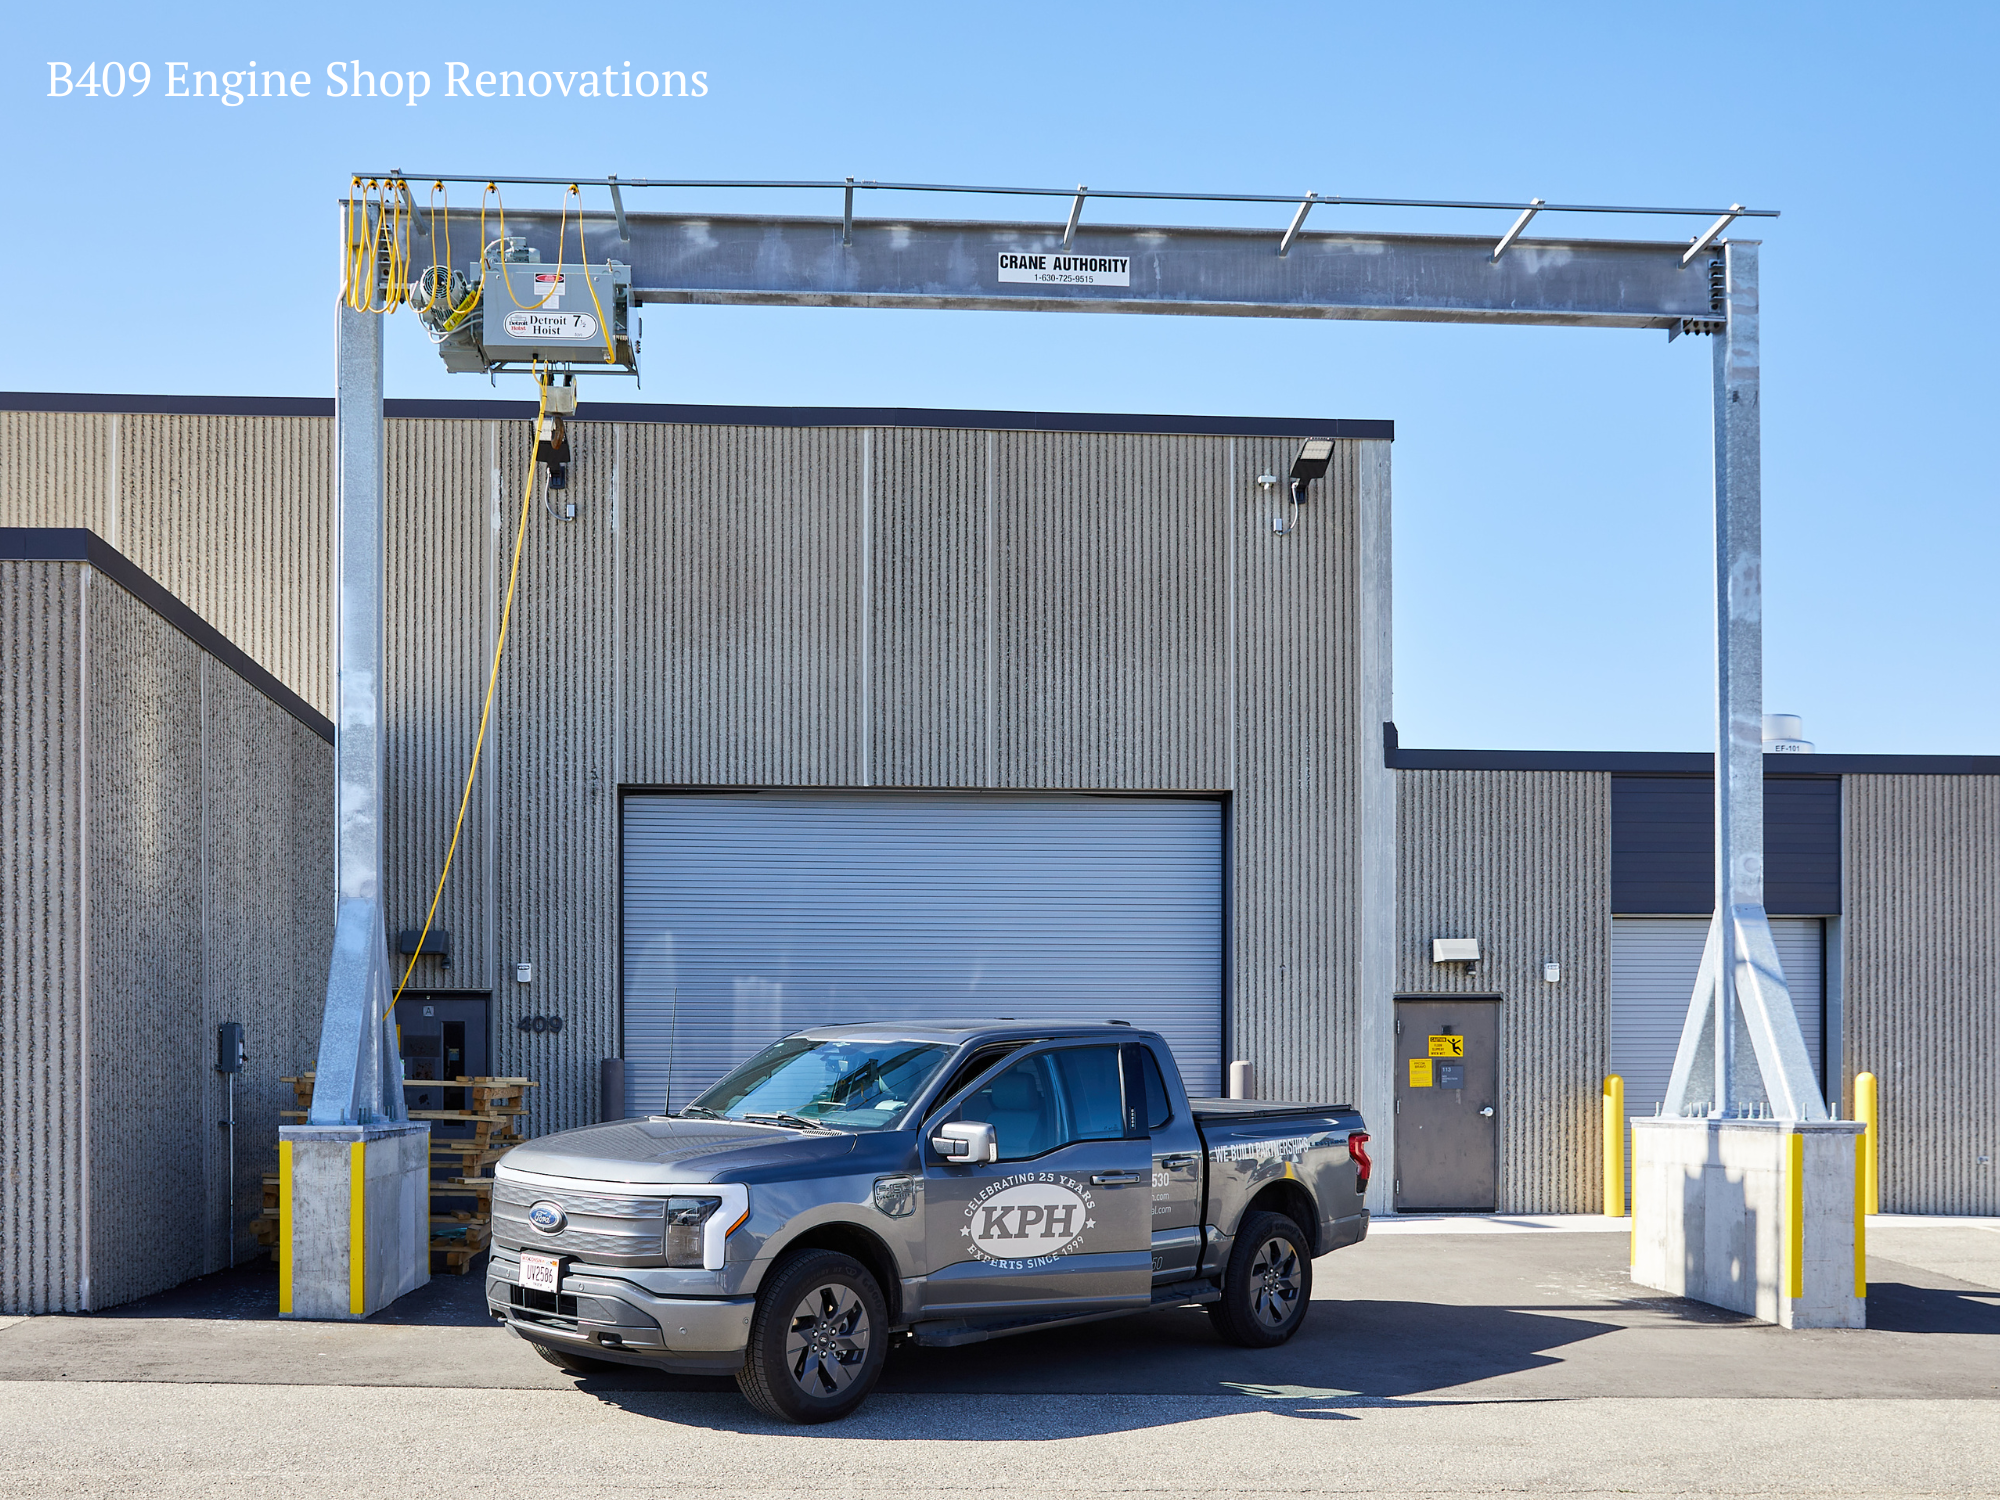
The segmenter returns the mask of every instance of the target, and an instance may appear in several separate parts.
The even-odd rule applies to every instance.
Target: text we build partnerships
[[[328,63],[320,80],[307,70],[260,69],[254,61],[239,70],[201,69],[183,60],[162,63],[160,97],[214,100],[228,108],[252,99],[313,98],[383,99],[413,107],[432,94],[433,77],[428,70],[371,70],[353,60]],[[709,94],[707,71],[633,69],[629,61],[599,70],[475,70],[467,62],[444,62],[442,98],[699,98]],[[51,61],[49,98],[136,98],[146,95],[156,82],[152,65],[144,61],[73,64]]]

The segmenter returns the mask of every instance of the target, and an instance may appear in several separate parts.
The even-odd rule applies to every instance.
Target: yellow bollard
[[[1625,1213],[1626,1199],[1624,1172],[1624,1081],[1620,1075],[1612,1074],[1605,1077],[1602,1092],[1603,1148],[1603,1214],[1608,1217],[1621,1217]]]
[[[1877,1078],[1870,1071],[1856,1074],[1854,1082],[1855,1116],[1865,1126],[1862,1138],[1862,1171],[1865,1184],[1865,1213],[1880,1214],[1879,1173],[1879,1103]]]

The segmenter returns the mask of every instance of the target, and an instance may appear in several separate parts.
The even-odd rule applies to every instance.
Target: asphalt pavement
[[[1317,1262],[1314,1312],[1299,1337],[1276,1351],[1223,1346],[1198,1310],[1172,1311],[949,1350],[897,1350],[877,1392],[855,1418],[823,1429],[780,1428],[755,1416],[728,1382],[628,1373],[574,1379],[486,1321],[477,1278],[447,1277],[362,1325],[279,1322],[268,1270],[241,1270],[99,1315],[40,1317],[0,1327],[0,1495],[409,1495],[483,1491],[599,1495],[1203,1495],[1600,1493],[1604,1494],[2000,1494],[2000,1228],[1954,1224],[1874,1231],[1868,1329],[1791,1332],[1632,1286],[1625,1274],[1627,1239],[1608,1220],[1550,1228],[1492,1221],[1386,1224],[1366,1243]]]

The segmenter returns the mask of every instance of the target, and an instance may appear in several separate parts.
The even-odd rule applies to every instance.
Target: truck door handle
[[[1493,1107],[1489,1105],[1482,1108],[1478,1113],[1484,1117],[1492,1117],[1494,1113]]]
[[[1119,1185],[1135,1183],[1140,1180],[1140,1174],[1136,1172],[1112,1172],[1093,1174],[1091,1178],[1092,1185]]]
[[[1193,1153],[1181,1153],[1163,1157],[1160,1162],[1163,1169],[1172,1170],[1193,1166],[1198,1159]]]

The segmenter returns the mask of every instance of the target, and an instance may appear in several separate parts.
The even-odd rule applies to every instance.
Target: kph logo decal
[[[962,1235],[968,1238],[974,1256],[1013,1268],[1039,1265],[1079,1249],[1086,1231],[1095,1228],[1093,1196],[1077,1180],[1050,1172],[998,1179],[968,1203]]]

